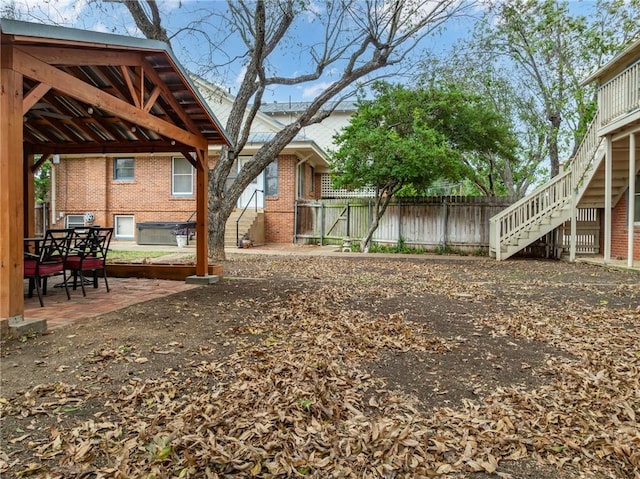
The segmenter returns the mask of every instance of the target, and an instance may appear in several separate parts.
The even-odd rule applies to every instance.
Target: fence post
[[[368,222],[366,230],[367,232],[373,220],[372,203],[370,198],[368,201]],[[365,247],[368,246],[370,247],[372,240],[372,238],[373,234],[369,240],[368,245],[365,245]]]
[[[402,239],[402,205],[400,200],[398,200],[397,208],[398,210],[398,237],[396,243],[398,245]]]
[[[347,201],[346,206],[346,234],[347,238],[350,238],[350,205],[349,201]]]
[[[441,245],[444,250],[447,245],[447,241],[448,233],[447,229],[448,219],[448,205],[445,197],[443,195],[442,200],[442,241]]]
[[[323,246],[324,239],[325,221],[325,207],[324,203],[321,203],[320,218],[320,246]]]

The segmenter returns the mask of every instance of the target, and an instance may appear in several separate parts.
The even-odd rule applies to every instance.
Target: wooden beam
[[[179,103],[167,86],[162,80],[152,66],[145,62],[142,67],[144,73],[154,84],[162,89],[163,97],[188,127],[192,133],[199,133],[199,130],[197,126]]]
[[[34,153],[45,154],[49,153],[52,154],[57,153],[61,155],[80,154],[115,154],[138,153],[167,153],[176,154],[187,146],[176,143],[174,146],[168,141],[148,142],[139,142],[135,141],[127,142],[114,142],[105,143],[94,143],[88,142],[84,144],[55,145],[55,144],[44,145],[37,143],[29,144]]]
[[[196,245],[196,276],[206,276],[208,269],[208,177],[207,150],[197,150],[198,167],[196,169],[196,236],[197,240]]]
[[[196,155],[196,158],[193,157],[191,152],[187,150],[182,150],[181,152],[185,158],[194,168],[195,169],[197,169],[199,164],[199,160]]]
[[[136,90],[131,79],[129,72],[129,67],[122,65],[120,68],[123,77],[136,107],[140,108],[142,106],[142,102],[140,94]]]
[[[34,162],[32,162],[31,170],[32,174],[36,172],[42,165],[45,162],[50,158],[52,157],[52,154],[47,153],[49,154],[42,154],[38,161]],[[33,158],[33,155],[30,156]]]
[[[143,109],[145,112],[149,112],[155,103],[157,99],[161,92],[161,88],[158,86],[156,86],[147,100],[145,104]]]
[[[20,49],[14,48],[14,62],[16,70],[26,76],[45,83],[55,85],[56,90],[104,110],[154,131],[159,134],[170,138],[195,148],[205,150],[207,149],[207,141],[203,136],[188,132],[172,124],[143,111],[77,78],[39,60],[29,55]]]
[[[63,66],[138,66],[142,64],[143,58],[142,54],[126,51],[121,52],[104,50],[105,49],[96,50],[84,48],[80,48],[37,46],[29,46],[25,45],[20,47],[37,59],[49,64]]]
[[[0,69],[0,132],[0,307],[0,321],[19,322],[24,319],[24,287],[23,274],[24,234],[23,153],[22,135],[23,125],[22,117],[23,99],[23,76],[11,68],[13,61],[11,44],[0,45],[1,64]]]
[[[24,115],[51,89],[51,85],[40,83],[33,88],[24,96],[23,100],[23,104],[22,113]]]
[[[34,173],[35,170],[34,155],[24,152],[23,169],[23,194],[24,198],[23,202],[24,206],[23,210],[24,220],[24,237],[35,237],[35,196]]]

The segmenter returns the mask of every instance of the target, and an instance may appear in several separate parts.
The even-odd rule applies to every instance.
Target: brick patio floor
[[[131,305],[198,287],[181,281],[177,281],[131,278],[109,278],[110,292],[107,292],[102,279],[99,280],[99,287],[95,290],[92,285],[86,286],[87,297],[83,297],[81,289],[70,289],[71,300],[67,300],[64,288],[57,288],[50,286],[56,283],[58,278],[51,278],[47,293],[43,298],[45,307],[40,307],[35,289],[32,298],[28,298],[28,281],[24,282],[25,294],[25,319],[45,319],[47,323],[47,328],[50,329],[80,321],[86,320],[104,313],[115,311]]]

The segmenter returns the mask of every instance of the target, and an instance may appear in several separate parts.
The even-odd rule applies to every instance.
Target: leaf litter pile
[[[640,478],[640,290],[637,273],[609,271],[588,265],[530,261],[496,263],[481,259],[458,261],[368,259],[243,257],[226,265],[226,275],[262,277],[269,281],[235,280],[224,284],[250,282],[252,289],[271,292],[263,297],[206,294],[206,287],[169,305],[197,320],[201,345],[185,349],[180,338],[159,345],[141,341],[147,327],[141,313],[125,323],[127,336],[96,343],[76,358],[76,366],[58,365],[61,380],[45,382],[12,395],[2,390],[2,443],[0,471],[8,477],[212,477],[404,477],[477,477]],[[425,404],[407,388],[389,386],[392,378],[374,373],[372,366],[392,357],[436,358],[445,365],[436,376],[424,373],[426,363],[416,360],[410,366],[422,379],[420,388],[431,389],[447,378],[446,358],[472,343],[485,364],[501,354],[482,342],[484,337],[546,351],[542,361],[522,357],[522,373],[542,378],[532,386],[517,375],[477,394],[447,401]],[[163,358],[163,368],[141,373],[153,358]],[[206,331],[206,320],[228,321],[223,329]],[[3,375],[17,372],[6,366],[10,348],[4,347]],[[468,323],[468,334],[455,329],[461,320]],[[145,316],[154,310],[154,301],[145,304]],[[135,316],[135,307],[117,313]],[[193,326],[184,318],[185,331]],[[115,380],[110,376],[128,370]],[[225,352],[207,355],[206,350]]]

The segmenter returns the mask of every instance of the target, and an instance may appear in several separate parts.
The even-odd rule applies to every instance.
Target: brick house
[[[640,40],[637,40],[622,51],[609,62],[586,79],[583,84],[595,84],[598,94],[598,110],[577,152],[564,167],[564,171],[524,198],[491,219],[490,254],[501,260],[510,256],[557,231],[561,232],[555,244],[559,245],[556,255],[568,252],[572,261],[578,253],[591,252],[603,253],[605,263],[615,259],[626,259],[628,267],[633,267],[634,260],[640,260],[640,181],[638,156],[640,152],[638,137],[640,130]],[[585,251],[585,245],[593,251]]]
[[[69,155],[55,159],[52,169],[51,209],[51,227],[65,227],[83,224],[86,211],[94,214],[96,224],[114,226],[114,240],[140,240],[140,232],[151,223],[178,223],[190,220],[196,208],[194,170],[181,153],[171,154],[92,155]],[[245,214],[249,222],[243,221],[239,236],[249,234],[255,243],[291,243],[294,239],[295,203],[299,200],[319,199],[321,194],[320,178],[328,172],[327,151],[331,144],[333,134],[341,127],[347,124],[354,107],[352,103],[346,103],[344,107],[336,111],[322,123],[305,128],[255,180],[240,197],[236,209],[227,223],[225,242],[227,246],[236,246],[236,219],[245,206],[251,206]],[[294,118],[304,103],[284,104],[273,103],[262,108],[252,126],[252,132],[245,148],[238,155],[234,169],[251,158],[261,145]],[[226,123],[234,99],[222,89],[199,78],[192,78],[203,97],[222,124]],[[209,149],[209,165],[214,166],[218,153],[215,146]],[[230,180],[235,176],[232,169]]]

